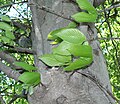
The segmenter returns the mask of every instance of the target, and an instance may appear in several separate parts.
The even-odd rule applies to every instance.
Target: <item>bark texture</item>
[[[77,6],[73,4],[68,2],[64,2],[61,0],[32,0],[28,3],[33,5],[31,5],[31,7],[33,19],[33,34],[32,32],[33,47],[34,51],[36,51],[37,55],[35,55],[35,64],[39,69],[40,74],[41,72],[42,78],[42,83],[46,86],[40,86],[42,85],[37,86],[34,91],[34,95],[28,96],[29,103],[32,104],[114,104],[114,100],[112,100],[111,96],[109,96],[108,92],[107,94],[105,89],[109,90],[111,93],[111,88],[110,86],[108,74],[105,60],[104,59],[100,46],[99,42],[97,40],[93,41],[89,41],[89,42],[93,49],[94,59],[94,61],[92,65],[91,65],[87,68],[83,70],[79,70],[78,73],[76,72],[72,75],[71,76],[72,72],[68,73],[62,71],[62,69],[58,70],[57,68],[54,68],[46,70],[44,65],[38,59],[39,56],[45,53],[50,53],[51,49],[51,45],[50,47],[48,40],[47,42],[47,36],[50,31],[58,28],[66,26],[70,21],[61,18],[46,12],[39,9],[38,6],[44,6],[48,7],[57,12],[69,17],[71,15],[77,12]],[[97,35],[94,25],[94,24],[90,23],[89,26],[85,24],[80,24],[82,25],[78,28],[86,35],[87,39],[92,39],[96,37]]]

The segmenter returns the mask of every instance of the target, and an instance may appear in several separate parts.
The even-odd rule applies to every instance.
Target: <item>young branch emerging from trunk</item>
[[[12,69],[1,62],[0,63],[0,71],[3,71],[9,78],[13,78],[14,80],[18,81],[18,77],[20,76],[20,73]]]
[[[10,55],[6,53],[1,51],[0,53],[0,57],[1,59],[6,61],[7,62],[13,67],[16,69],[21,69],[21,68],[13,64],[16,60],[16,59],[11,56]]]
[[[73,22],[77,23],[75,24],[79,24],[79,23],[75,21],[75,20],[70,17],[63,16],[62,14],[57,13],[53,10],[50,9],[50,8],[43,6],[38,6],[40,5],[30,3],[29,5],[32,6],[36,6],[40,9],[44,11],[57,16],[70,21]]]

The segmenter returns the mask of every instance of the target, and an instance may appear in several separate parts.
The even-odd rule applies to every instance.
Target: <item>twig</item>
[[[120,7],[120,2],[119,4],[113,5],[108,8],[105,9],[105,11],[109,11],[112,9]],[[104,12],[104,10],[101,10],[97,12],[100,12],[98,13]]]
[[[57,16],[63,18],[67,20],[69,20],[73,22],[77,22],[71,18],[66,17],[61,14],[59,14],[52,10],[44,6],[40,7],[42,6],[38,6],[39,8],[40,9],[44,11],[48,12]]]
[[[94,39],[90,39],[89,41],[100,40],[120,40],[120,38],[118,37],[107,37],[109,38],[104,37],[100,38],[98,37]]]
[[[26,19],[17,9],[13,6],[12,6],[16,11],[17,12],[18,12],[20,16],[21,14],[22,18]]]
[[[1,6],[0,7],[1,8],[3,8],[11,6],[15,4],[25,3],[29,1],[28,0],[26,1],[19,2],[17,3],[13,3]]]
[[[35,6],[34,5],[38,7],[40,9],[47,12],[55,15],[62,18],[76,23],[79,24],[79,23],[70,17],[62,16],[64,15],[56,13],[53,9],[52,11],[51,9],[44,6],[40,7],[42,6],[36,5],[31,3],[31,4],[28,5],[33,6],[31,5]]]
[[[8,88],[6,88],[1,91],[0,92],[0,93],[4,93]]]

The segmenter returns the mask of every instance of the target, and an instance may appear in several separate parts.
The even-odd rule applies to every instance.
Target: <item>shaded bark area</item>
[[[69,16],[77,12],[77,6],[72,3],[68,2],[64,2],[61,0],[32,0],[30,1],[33,18],[33,31],[32,36],[33,50],[36,51],[35,60],[35,65],[38,67],[42,77],[42,82],[45,86],[40,85],[35,88],[34,93],[33,95],[29,95],[28,98],[30,104],[114,104],[114,102],[111,97],[106,91],[106,89],[110,91],[111,93],[111,91],[108,74],[105,60],[104,59],[100,46],[99,42],[97,40],[93,41],[89,41],[89,42],[93,49],[94,59],[94,60],[93,64],[88,67],[87,68],[82,70],[78,70],[78,72],[73,73],[71,72],[67,73],[57,68],[47,69],[46,71],[46,67],[42,64],[38,58],[41,55],[46,53],[50,53],[51,49],[51,45],[50,47],[48,40],[47,42],[47,36],[49,32],[53,30],[58,28],[67,26],[67,24],[71,21],[69,21],[46,12],[39,9],[38,6],[44,6],[48,7],[57,12],[63,14],[61,15]],[[89,24],[80,24],[82,25],[78,27],[86,36],[88,40],[90,40],[94,38],[96,38],[97,34],[93,23]]]

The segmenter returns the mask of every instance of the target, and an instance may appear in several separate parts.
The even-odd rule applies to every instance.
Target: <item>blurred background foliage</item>
[[[106,0],[105,4],[101,6],[98,8],[97,9],[99,12],[98,21],[97,19],[96,27],[98,31],[98,37],[104,38],[100,40],[101,45],[103,53],[105,57],[109,73],[110,81],[112,86],[112,90],[115,97],[116,96],[119,100],[120,98],[120,7],[118,7],[111,9],[110,8],[117,6],[115,5],[120,5],[120,1],[118,0]],[[106,9],[107,8],[109,9]]]
[[[114,96],[120,100],[120,7],[115,6],[119,4],[120,4],[120,1],[118,0],[106,0],[106,2],[102,5],[96,8],[99,14],[96,24],[96,28],[98,32],[98,38],[100,42],[103,53],[106,60],[107,65],[109,73],[110,80],[112,87],[112,89]],[[6,41],[1,41],[0,39],[0,50],[6,49],[10,50],[10,45],[17,47],[26,47],[31,49],[30,31],[31,29],[31,17],[32,17],[30,9],[27,5],[27,1],[21,0],[0,0],[0,16],[3,15],[7,15],[10,17],[11,21],[12,22],[5,22],[8,24],[12,27],[12,30],[15,37],[16,38],[11,41],[13,41],[12,43],[5,40]],[[19,95],[24,92],[23,91],[22,85],[18,82],[16,82],[12,79],[8,78],[4,73],[0,71],[0,94],[4,99],[7,104],[28,104],[26,99],[20,96],[13,102],[12,102],[16,97],[16,95]],[[33,65],[33,56],[29,54],[20,53],[16,52],[11,52],[10,54],[12,55],[18,60],[26,62],[32,65]],[[3,36],[4,32],[5,31],[0,31],[0,36]],[[24,39],[28,42],[27,43],[21,44],[20,42],[24,43],[22,39]],[[5,65],[10,65],[5,62],[4,61],[2,62],[7,64]],[[27,46],[25,45],[28,43],[29,43]],[[0,21],[3,21],[1,18]]]
[[[27,5],[27,1],[21,0],[0,0],[0,22],[3,22],[9,25],[10,28],[12,28],[11,31],[12,32],[11,36],[8,37],[5,32],[4,30],[0,32],[0,50],[7,50],[11,56],[15,56],[13,57],[17,59],[16,60],[22,61],[27,63],[31,65],[33,65],[33,55],[24,53],[20,53],[15,51],[14,53],[13,49],[14,51],[14,47],[20,47],[24,48],[28,47],[27,48],[31,49],[31,41],[29,37],[30,37],[31,21],[31,14],[30,9]],[[16,82],[12,79],[7,77],[4,73],[0,71],[0,97],[2,97],[6,104],[28,104],[27,100],[26,99],[28,98],[23,98],[25,97],[21,96],[23,92],[24,94],[25,92],[21,83],[17,82]],[[6,21],[5,17],[1,17],[6,15],[9,16],[11,20],[10,21]],[[9,64],[2,60],[2,62],[9,66]],[[11,38],[11,37],[13,34],[15,38]],[[2,39],[1,38],[5,37],[6,38]],[[0,104],[2,104],[2,102],[0,102]],[[10,46],[15,46],[13,47]],[[26,47],[24,47],[25,45]],[[27,41],[24,41],[25,40]]]

